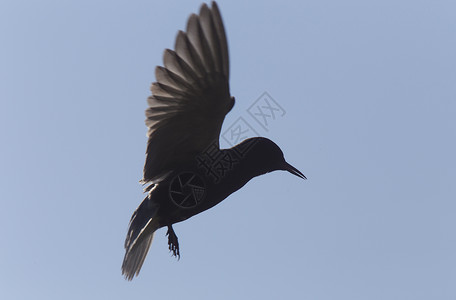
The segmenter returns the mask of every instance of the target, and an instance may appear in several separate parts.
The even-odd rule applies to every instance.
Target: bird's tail
[[[159,228],[156,217],[159,206],[150,200],[148,195],[134,213],[130,221],[129,227],[125,244],[126,253],[125,254],[122,266],[122,273],[127,280],[132,280],[135,275],[138,275],[143,264],[153,239],[154,233]]]

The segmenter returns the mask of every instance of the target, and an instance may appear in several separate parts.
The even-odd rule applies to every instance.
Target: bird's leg
[[[168,225],[168,230],[166,234],[168,237],[168,243],[170,252],[172,252],[173,256],[178,257],[176,258],[180,259],[180,257],[178,239],[172,227],[172,225]]]

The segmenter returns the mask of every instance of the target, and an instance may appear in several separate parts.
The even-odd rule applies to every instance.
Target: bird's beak
[[[305,175],[304,175],[297,169],[291,165],[289,163],[285,162],[283,169],[291,173],[292,174],[304,179],[307,179]]]

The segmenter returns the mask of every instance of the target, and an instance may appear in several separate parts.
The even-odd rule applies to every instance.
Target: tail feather
[[[155,231],[159,228],[156,216],[158,211],[159,205],[152,202],[149,194],[144,200],[134,213],[130,221],[129,227],[125,243],[125,247],[126,251],[122,265],[122,273],[127,280],[132,280],[134,276],[138,275],[147,255],[149,249],[152,242]]]
[[[138,276],[145,259],[148,252],[154,236],[154,233],[152,233],[143,240],[140,244],[136,244],[133,248],[126,252],[122,266],[122,276],[123,274],[128,281],[132,280],[134,276]]]

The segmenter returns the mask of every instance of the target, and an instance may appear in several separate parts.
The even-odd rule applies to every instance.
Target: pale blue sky
[[[224,130],[242,116],[259,134],[273,139],[282,148],[288,161],[310,178],[306,182],[282,171],[256,178],[215,208],[174,226],[181,244],[181,261],[169,256],[164,228],[158,231],[140,276],[129,283],[122,278],[120,268],[124,253],[123,244],[130,216],[144,196],[140,185],[146,144],[144,112],[155,65],[161,64],[163,48],[173,47],[176,31],[184,28],[188,15],[199,10],[200,1],[1,1],[0,5],[0,162],[1,198],[0,221],[0,299],[352,299],[456,299],[456,1],[335,1],[218,1],[228,36],[231,64],[231,91],[238,102],[225,121]],[[267,133],[246,111],[265,90],[287,113],[271,123]]]

